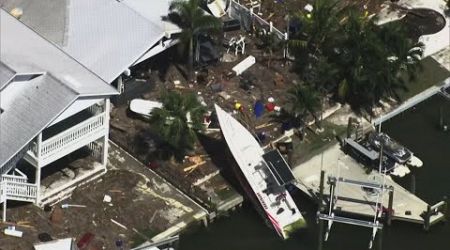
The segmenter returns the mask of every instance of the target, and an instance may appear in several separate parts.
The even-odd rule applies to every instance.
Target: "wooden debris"
[[[225,100],[229,100],[231,97],[227,92],[223,91],[222,91],[218,93],[219,96]]]
[[[189,173],[196,169],[198,167],[206,163],[206,161],[203,161],[196,163],[190,166],[183,169],[184,172],[188,172],[189,170]]]
[[[266,19],[266,21],[268,21],[273,17],[275,13],[273,12],[272,11]]]
[[[118,222],[113,219],[111,219],[109,220],[118,226],[126,230],[128,230],[128,228],[122,224]]]
[[[280,74],[276,72],[274,78],[274,80],[275,86],[279,86],[284,85],[284,81],[285,81],[283,76]]]
[[[272,126],[273,125],[275,124],[271,123],[265,123],[260,125],[259,125],[254,128],[256,129],[260,129]]]
[[[177,89],[187,89],[187,87],[180,85],[175,85],[173,86]]]

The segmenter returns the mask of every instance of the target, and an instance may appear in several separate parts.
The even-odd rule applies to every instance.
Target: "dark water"
[[[439,129],[439,111],[441,106],[444,114],[444,122],[448,123],[450,129],[450,103],[442,97],[434,96],[428,100],[384,123],[382,130],[412,150],[425,163],[421,169],[411,168],[412,173],[396,181],[409,189],[411,182],[411,174],[415,175],[416,181],[416,194],[424,200],[433,204],[441,200],[444,195],[450,196],[450,132],[444,132]],[[276,233],[266,226],[256,212],[248,204],[228,218],[221,218],[206,228],[200,228],[182,235],[180,244],[181,250],[313,250],[317,250],[318,230],[315,220],[315,204],[301,193],[297,193],[293,195],[308,221],[309,227],[291,239],[286,241],[280,240]],[[403,222],[393,222],[392,226],[383,228],[382,237],[382,250],[445,250],[450,249],[450,223],[441,223],[433,226],[429,232],[425,232],[420,225]],[[371,229],[335,223],[333,227],[328,241],[324,245],[323,249],[332,250],[359,250],[367,249],[371,233]],[[376,242],[373,249],[379,249]]]

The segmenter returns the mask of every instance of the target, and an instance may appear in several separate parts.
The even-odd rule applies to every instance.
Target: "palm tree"
[[[422,55],[423,47],[422,43],[416,43],[407,38],[405,28],[399,23],[393,23],[380,26],[376,25],[372,19],[368,19],[362,18],[360,14],[353,9],[347,9],[346,19],[342,24],[343,34],[345,34],[345,39],[341,40],[339,46],[339,52],[329,58],[335,65],[339,65],[340,68],[336,78],[337,85],[336,92],[336,96],[342,100],[352,105],[356,110],[361,108],[371,111],[372,106],[378,103],[380,99],[387,96],[398,97],[397,90],[407,88],[404,78],[405,73],[412,80],[417,73],[417,70],[421,68],[419,63]]]
[[[193,75],[194,53],[194,50],[197,46],[198,36],[203,33],[210,32],[216,32],[220,30],[221,26],[220,20],[213,16],[205,14],[205,13],[200,7],[200,0],[175,0],[171,2],[169,9],[171,11],[169,14],[169,20],[180,27],[182,31],[179,37],[180,43],[184,51],[188,50],[188,76],[191,80]]]
[[[321,98],[318,91],[312,87],[308,85],[304,85],[296,84],[292,88],[288,90],[287,95],[288,93],[288,110],[296,117],[305,117],[308,112],[315,120],[318,126],[319,118],[316,113],[321,109]]]
[[[203,121],[203,117],[206,111],[206,110],[199,102],[193,93],[183,94],[173,91],[163,92],[161,98],[163,106],[152,110],[150,121],[152,127],[160,136],[164,141],[170,152],[168,152],[178,160],[182,159],[187,151],[193,149],[195,143],[197,139],[196,132],[204,130]]]
[[[334,46],[334,41],[338,39],[339,21],[341,10],[338,5],[338,0],[315,0],[313,6],[313,10],[311,14],[307,13],[299,13],[296,17],[302,23],[301,33],[294,35],[289,42],[296,59],[295,63],[298,69],[302,71],[308,68],[315,63],[315,59]]]

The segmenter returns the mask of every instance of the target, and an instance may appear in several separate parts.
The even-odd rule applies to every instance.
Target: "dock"
[[[297,187],[311,197],[316,198],[319,192],[321,170],[325,171],[325,180],[329,177],[334,177],[338,176],[341,178],[359,182],[370,183],[382,183],[383,181],[379,174],[375,171],[367,173],[364,167],[342,151],[337,143],[321,154],[317,155],[308,161],[292,168],[293,172],[298,181]],[[390,176],[386,176],[384,183],[387,188],[383,191],[382,199],[383,207],[388,208],[389,200],[389,189],[393,189],[393,212],[391,220],[398,220],[421,224],[426,228],[444,219],[444,214],[439,212],[431,213],[437,206],[432,206],[393,181]],[[337,185],[335,193],[339,198],[336,204],[337,209],[345,213],[361,216],[373,217],[376,209],[375,205],[377,194],[363,190],[360,185]],[[330,185],[325,181],[324,189],[324,196],[328,197],[330,193],[329,188]],[[424,218],[427,210],[430,215],[428,222]]]

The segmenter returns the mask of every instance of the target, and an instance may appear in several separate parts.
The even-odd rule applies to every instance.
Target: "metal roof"
[[[47,0],[3,0],[6,4],[2,7],[8,11],[15,7],[23,8],[23,14],[21,21],[49,40],[61,47],[62,49],[106,81],[110,83],[142,56],[164,36],[164,28],[158,16],[164,15],[168,10],[162,11],[167,5],[167,0],[150,0],[138,6],[150,9],[151,14],[145,17],[132,8],[120,1],[112,0],[78,0],[74,1],[64,0],[59,1]]]
[[[18,74],[29,74],[39,73],[33,78],[11,83],[0,91],[0,102],[3,112],[0,116],[0,167],[15,155],[66,109],[79,97],[100,96],[107,96],[117,94],[116,90],[97,76],[54,45],[40,36],[0,8],[0,28],[1,32],[0,39],[0,59],[2,64]]]
[[[0,117],[0,166],[17,153],[20,149],[26,145],[42,130],[46,127],[48,123],[54,119],[74,101],[75,101],[78,95],[77,93],[51,76],[46,74],[27,82],[15,83],[9,85],[5,90],[0,93],[2,95],[1,102],[1,106],[4,111]],[[15,98],[8,98],[9,96]]]
[[[1,7],[6,10],[10,11],[15,8],[20,8],[24,12],[20,20],[34,30],[49,40],[61,46],[64,44],[66,38],[66,25],[68,20],[66,19],[69,0],[32,0],[34,1],[26,0],[0,0],[3,4]]]
[[[10,68],[0,61],[0,90],[13,78],[16,72],[11,69]]]

